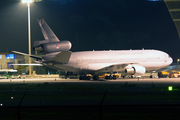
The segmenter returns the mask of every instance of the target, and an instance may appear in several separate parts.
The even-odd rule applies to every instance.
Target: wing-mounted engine
[[[126,67],[125,68],[123,75],[123,76],[132,75],[138,76],[141,75],[145,74],[146,70],[143,66],[133,65],[129,65]]]
[[[50,53],[62,51],[66,51],[70,50],[72,46],[71,42],[67,41],[52,42],[47,42],[49,41],[45,42],[47,40],[44,40],[44,42],[40,42],[39,40],[39,43],[35,42],[34,45],[34,46],[33,50],[45,53]]]

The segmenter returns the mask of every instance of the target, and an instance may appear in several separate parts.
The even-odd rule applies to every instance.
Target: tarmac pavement
[[[179,117],[180,103],[180,78],[175,78],[153,79],[155,78],[147,79],[128,79],[106,80],[93,81],[72,79],[48,78],[37,78],[35,79],[0,79],[0,115],[3,120],[8,119],[16,120],[19,119],[28,120],[35,119],[53,119],[64,119],[68,120],[77,119],[98,120],[119,119],[158,119],[162,118],[167,119],[176,119]],[[173,90],[168,91],[168,86],[172,86]]]

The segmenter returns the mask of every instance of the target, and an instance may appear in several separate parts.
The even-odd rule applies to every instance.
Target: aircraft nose
[[[174,60],[170,57],[168,60],[168,62],[170,65],[173,61]]]

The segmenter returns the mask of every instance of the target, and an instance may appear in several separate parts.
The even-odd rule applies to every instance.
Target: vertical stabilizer
[[[41,29],[43,35],[46,41],[47,40],[50,42],[59,42],[60,41],[51,29],[45,21],[44,19],[40,18],[37,19]]]

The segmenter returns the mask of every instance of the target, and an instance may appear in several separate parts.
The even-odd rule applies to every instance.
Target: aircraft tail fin
[[[45,39],[45,41],[48,40],[46,41],[53,42],[59,42],[60,41],[51,29],[48,25],[43,18],[38,18],[37,20],[39,24],[43,35]]]

